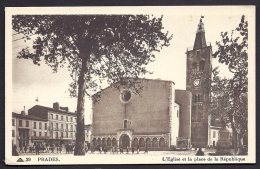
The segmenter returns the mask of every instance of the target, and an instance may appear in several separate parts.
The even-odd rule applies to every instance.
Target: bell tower
[[[187,54],[186,89],[192,93],[192,97],[191,120],[191,143],[193,147],[197,147],[204,148],[207,146],[208,136],[208,126],[209,122],[208,121],[210,101],[210,85],[212,66],[211,68],[212,56],[212,49],[211,45],[206,43],[204,24],[202,20],[203,16],[202,16],[198,25],[194,45],[192,48],[188,48],[186,54]]]

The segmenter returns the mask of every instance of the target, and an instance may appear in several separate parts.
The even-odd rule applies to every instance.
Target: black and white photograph
[[[256,146],[255,123],[255,6],[147,6],[142,7],[6,7],[5,71],[5,161],[6,165],[108,164],[166,164],[255,163]]]

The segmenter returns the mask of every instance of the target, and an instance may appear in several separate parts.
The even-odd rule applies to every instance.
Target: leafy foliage
[[[241,145],[240,140],[247,135],[248,125],[248,55],[247,51],[248,47],[248,23],[245,19],[245,16],[242,16],[241,21],[238,27],[234,30],[233,30],[229,38],[227,31],[226,33],[221,32],[222,41],[215,42],[219,49],[213,54],[213,57],[218,58],[220,63],[225,63],[233,74],[233,76],[231,79],[221,78],[218,75],[219,72],[216,67],[213,71],[212,94],[211,113],[222,122],[226,124],[231,122],[231,125],[235,142],[235,148],[237,148],[237,142],[239,147]],[[234,38],[235,34],[238,36]]]
[[[154,51],[159,52],[163,46],[169,46],[169,42],[171,38],[167,33],[162,33],[162,18],[150,18],[150,16],[142,15],[56,15],[18,15],[13,17],[13,29],[18,32],[22,32],[28,36],[34,34],[41,35],[34,41],[33,52],[23,49],[25,52],[20,52],[19,58],[32,59],[35,64],[40,65],[40,61],[43,60],[56,72],[59,68],[67,64],[73,78],[75,74],[78,76],[82,58],[86,57],[88,61],[88,72],[86,78],[88,92],[91,89],[98,89],[99,85],[98,81],[106,80],[109,84],[121,81],[128,77],[136,77],[141,76],[148,72],[144,66],[155,59]],[[70,86],[72,96],[76,96],[75,89],[77,85],[74,78],[74,82]]]
[[[32,59],[34,64],[39,65],[42,60],[52,68],[55,73],[59,67],[68,66],[73,81],[70,85],[70,90],[71,96],[78,96],[77,115],[77,134],[75,154],[80,155],[84,154],[84,101],[85,93],[88,95],[100,89],[100,83],[106,82],[109,84],[121,84],[133,89],[134,92],[140,93],[141,87],[137,79],[144,74],[151,73],[145,69],[147,64],[154,61],[155,57],[154,52],[159,52],[164,46],[168,46],[172,36],[168,36],[168,32],[163,33],[162,21],[162,17],[157,18],[147,15],[15,15],[12,19],[12,26],[15,31],[22,33],[28,39],[34,34],[39,35],[34,41],[33,48],[33,52],[26,48],[19,52],[18,58]],[[76,92],[78,87],[78,95]]]

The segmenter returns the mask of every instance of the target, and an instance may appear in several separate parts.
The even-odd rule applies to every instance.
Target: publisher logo
[[[24,162],[22,158],[20,158],[15,162]]]

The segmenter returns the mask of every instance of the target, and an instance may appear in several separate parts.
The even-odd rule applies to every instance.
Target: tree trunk
[[[234,125],[233,118],[233,116],[232,116],[229,118],[233,120],[231,120],[231,125],[232,131],[233,135],[232,133],[233,137],[234,145],[233,144],[234,147],[234,151],[236,155],[237,151],[237,133],[236,129]]]
[[[238,133],[238,149],[237,154],[241,154],[243,150],[242,139],[241,135],[242,134]]]
[[[82,57],[82,67],[80,71],[80,74],[78,82],[78,92],[77,111],[77,123],[76,144],[75,148],[74,155],[85,155],[84,147],[85,143],[85,136],[84,125],[85,127],[84,118],[84,109],[85,97],[86,83],[85,83],[87,68],[87,59],[84,57]]]

